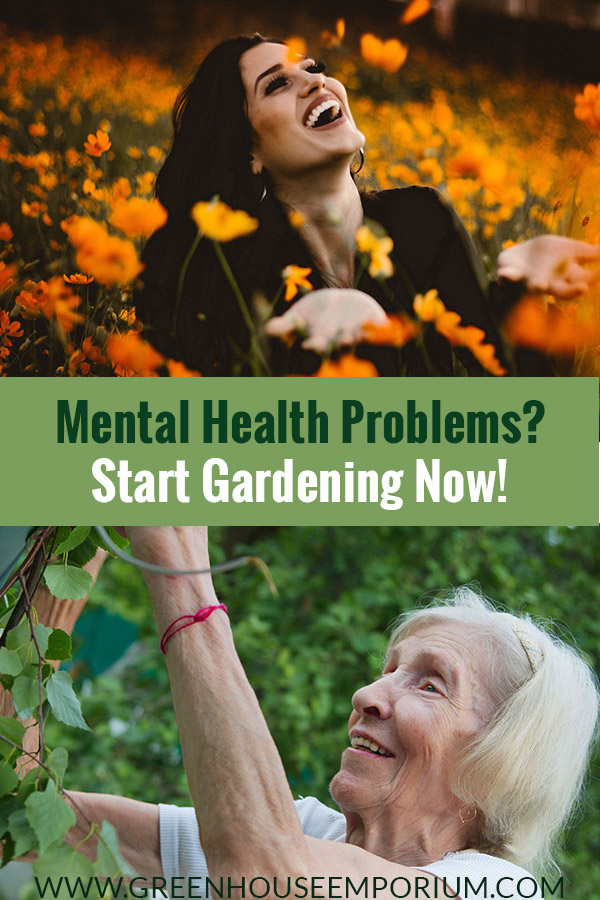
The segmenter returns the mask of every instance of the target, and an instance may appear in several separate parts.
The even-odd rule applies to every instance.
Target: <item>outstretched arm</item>
[[[436,880],[414,869],[394,864],[350,845],[304,838],[282,764],[255,696],[237,656],[227,615],[218,609],[205,620],[179,631],[166,645],[166,656],[186,771],[211,879],[231,878],[234,886],[258,876],[269,880],[266,897],[273,897],[273,878],[347,877],[404,877],[413,888],[417,877]],[[206,528],[147,527],[127,529],[135,556],[172,568],[191,568],[209,565]],[[209,575],[173,576],[144,573],[161,636],[174,620],[218,603]],[[416,896],[413,889],[406,897],[411,900]]]

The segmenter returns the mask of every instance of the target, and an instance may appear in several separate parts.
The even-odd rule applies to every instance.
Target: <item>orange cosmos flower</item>
[[[156,377],[156,370],[164,363],[164,358],[147,342],[142,339],[136,331],[130,331],[122,334],[115,332],[109,336],[106,346],[107,354],[117,373],[125,377],[132,375],[143,377]]]
[[[0,262],[0,293],[11,287],[14,282],[14,276],[16,273],[17,267],[13,264],[8,265],[1,261]]]
[[[300,287],[304,288],[309,292],[313,287],[307,276],[313,271],[310,267],[304,268],[291,264],[284,268],[282,275],[285,282],[285,301],[291,301],[297,294]]]
[[[334,34],[327,30],[323,31],[321,35],[321,41],[323,45],[330,49],[336,48],[340,47],[345,34],[345,22],[344,18],[339,18],[336,23],[336,29]]]
[[[93,282],[94,278],[90,276],[80,273],[74,273],[70,275],[63,275],[63,278],[66,283],[73,284],[89,284]]]
[[[10,241],[13,236],[13,232],[11,228],[8,223],[4,222],[0,224],[0,240],[5,241]]]
[[[413,339],[420,333],[421,327],[419,323],[414,321],[404,314],[400,313],[401,314],[389,316],[386,324],[377,326],[367,322],[364,327],[365,341],[372,344],[401,347]]]
[[[413,0],[411,1],[399,19],[402,24],[409,24],[426,14],[431,8],[431,0]]]
[[[254,232],[259,226],[259,220],[251,217],[243,210],[233,210],[226,204],[218,200],[212,200],[208,202],[201,201],[195,204],[191,211],[191,216],[204,236],[220,242],[226,242]]]
[[[200,372],[198,371],[188,369],[182,362],[173,360],[167,360],[167,366],[168,372],[170,377],[202,377]]]
[[[358,250],[363,253],[368,254],[370,258],[369,267],[369,274],[373,277],[381,277],[388,278],[392,276],[394,272],[393,264],[389,257],[389,253],[393,250],[393,240],[388,236],[378,238],[367,225],[363,225],[357,230],[356,237],[356,241]]]
[[[439,297],[436,289],[430,289],[425,295],[417,294],[414,299],[413,304],[413,308],[420,320],[426,322],[433,321],[445,311],[445,306]]]
[[[406,60],[408,52],[408,48],[396,39],[391,39],[383,41],[372,34],[368,33],[362,36],[360,43],[362,56],[369,65],[380,68],[389,73],[393,74],[403,65]]]
[[[69,333],[76,324],[83,322],[85,317],[75,311],[80,304],[81,298],[71,292],[60,277],[55,277],[49,282],[47,299],[42,309],[43,314],[49,319],[55,318],[63,332]]]
[[[115,204],[120,201],[125,200],[131,195],[132,190],[130,182],[127,178],[122,176],[117,179],[110,187],[110,200],[111,204]]]
[[[47,282],[42,280],[41,282],[26,281],[22,289],[15,299],[15,303],[19,306],[23,315],[27,318],[35,318],[41,313],[48,298],[48,286]]]
[[[29,134],[34,137],[43,137],[48,133],[47,128],[44,123],[40,122],[29,124],[28,129]]]
[[[114,205],[110,220],[113,225],[130,237],[137,235],[148,236],[164,225],[167,219],[167,212],[158,199],[146,200],[138,197],[127,200],[121,200]]]
[[[0,337],[3,341],[4,347],[12,347],[12,343],[11,338],[21,337],[23,334],[21,323],[15,320],[11,323],[9,314],[5,310],[0,310]]]
[[[575,96],[575,108],[574,113],[576,118],[584,122],[590,128],[595,131],[600,131],[600,82],[598,85],[588,84],[584,87],[583,92]]]
[[[67,233],[72,244],[77,250],[76,260],[79,267],[101,283],[109,287],[133,281],[142,270],[143,266],[138,257],[136,249],[132,242],[108,234],[106,226],[90,218],[74,216],[64,221],[61,226]]]
[[[91,156],[99,157],[111,147],[112,145],[108,135],[105,131],[98,129],[95,135],[90,133],[87,139],[84,143],[84,149],[87,154]]]
[[[285,43],[287,47],[287,62],[298,62],[299,57],[304,58],[306,55],[307,49],[305,40],[299,36],[295,35],[286,39]]]
[[[600,320],[583,320],[578,304],[570,304],[561,308],[554,304],[547,306],[540,297],[526,296],[516,306],[505,320],[504,329],[509,340],[515,345],[524,346],[554,355],[568,355],[583,347],[595,345],[600,339]]]
[[[315,374],[315,377],[377,377],[379,373],[374,365],[369,361],[359,359],[352,354],[347,354],[340,357],[338,361],[325,360]]]

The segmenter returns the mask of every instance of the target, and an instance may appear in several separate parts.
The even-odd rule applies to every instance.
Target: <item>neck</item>
[[[420,866],[439,860],[448,852],[462,850],[476,845],[476,838],[459,822],[449,821],[447,817],[423,816],[422,811],[415,814],[404,808],[394,818],[394,822],[390,822],[387,816],[379,814],[374,810],[349,813],[345,812],[347,825],[346,842],[358,846],[380,857],[399,864],[410,866]]]
[[[279,178],[274,186],[276,195],[283,204],[301,214],[302,220],[299,231],[312,256],[315,263],[326,283],[331,286],[346,287],[352,286],[354,275],[355,234],[362,222],[363,215],[359,192],[350,174],[348,166],[342,168],[322,170],[291,179]]]

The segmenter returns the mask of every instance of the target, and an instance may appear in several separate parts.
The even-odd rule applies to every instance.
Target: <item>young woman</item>
[[[217,196],[234,209],[244,209],[259,220],[259,229],[222,247],[251,312],[258,292],[271,301],[280,293],[272,313],[277,316],[289,308],[281,296],[282,270],[291,264],[310,269],[309,281],[319,293],[318,303],[308,307],[298,293],[295,310],[310,334],[317,306],[321,318],[374,301],[387,313],[412,310],[414,295],[435,287],[447,308],[460,314],[463,324],[478,326],[502,357],[502,347],[496,324],[525,288],[548,291],[562,297],[574,296],[586,288],[590,275],[579,263],[598,257],[598,248],[557,237],[538,238],[502,253],[498,272],[502,282],[486,285],[463,226],[434,189],[415,187],[360,194],[352,171],[365,139],[353,120],[344,87],[310,57],[291,58],[287,45],[255,35],[223,42],[208,55],[175,104],[173,146],[157,181],[157,195],[170,214],[167,225],[149,240],[145,253],[144,288],[135,302],[149,338],[163,352],[208,375],[247,374],[249,334],[240,305],[209,240],[201,240],[181,280],[181,268],[198,231],[189,214],[194,203]],[[454,375],[457,367],[447,340],[433,330],[427,337],[425,352],[410,345],[399,354],[394,348],[365,348],[363,354],[374,360],[381,375]],[[372,278],[357,259],[355,233],[365,218],[379,223],[393,241],[394,274],[390,279]],[[282,341],[272,341],[268,352],[271,374],[312,374],[319,358],[296,343],[290,350]],[[518,374],[546,374],[545,363],[532,353],[518,356]],[[471,376],[485,373],[469,351],[457,351],[461,362]]]

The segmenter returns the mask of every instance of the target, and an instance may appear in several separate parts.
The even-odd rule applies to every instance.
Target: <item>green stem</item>
[[[181,303],[182,299],[184,282],[188,267],[202,237],[204,232],[199,230],[186,256],[180,271],[179,276],[176,296],[176,300],[172,318],[170,336],[177,337],[177,327]]]
[[[259,361],[267,375],[271,374],[266,360],[258,342],[258,335],[253,321],[246,303],[228,262],[218,241],[213,240],[215,251],[227,279],[231,287],[237,302],[251,339],[251,350],[252,356],[251,363],[254,376],[258,376],[262,374],[258,365]]]

